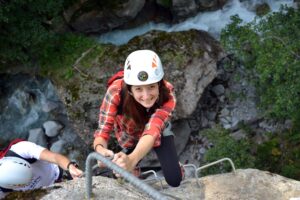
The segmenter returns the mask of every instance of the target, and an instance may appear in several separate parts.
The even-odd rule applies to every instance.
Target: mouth
[[[151,107],[154,103],[154,101],[155,103],[154,98],[149,99],[151,100],[141,100],[141,103],[146,107]]]

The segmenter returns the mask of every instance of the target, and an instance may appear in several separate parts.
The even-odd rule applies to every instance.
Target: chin
[[[151,104],[146,104],[148,105],[142,104],[142,106],[149,109],[150,108],[155,104],[153,103]]]

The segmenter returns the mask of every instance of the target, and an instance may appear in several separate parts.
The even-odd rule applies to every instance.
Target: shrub
[[[254,163],[255,159],[250,153],[251,149],[251,145],[248,139],[236,140],[230,136],[229,131],[222,128],[215,129],[208,129],[200,132],[203,136],[207,137],[209,141],[213,143],[213,147],[208,150],[205,155],[204,158],[205,163],[200,165],[204,165],[226,157],[230,158],[234,163],[236,168],[250,168],[254,167]],[[227,172],[231,171],[231,166],[228,162],[224,162],[224,164],[215,165],[214,167],[209,167],[203,171],[205,175],[223,172]]]
[[[40,50],[47,42],[51,43],[56,34],[51,30],[52,26],[61,20],[59,16],[63,9],[63,0],[53,1],[46,1],[38,0],[34,1],[30,0],[14,0],[12,1],[7,1],[1,2],[0,11],[0,25],[1,29],[0,36],[0,40],[1,44],[0,49],[0,57],[3,62],[13,62],[18,61],[23,63],[28,61],[35,62],[40,55]]]
[[[291,130],[286,132],[273,134],[270,136],[270,140],[258,146],[257,148],[255,165],[258,169],[265,170],[275,173],[280,174],[287,177],[292,178],[299,180],[300,178],[300,152],[299,148],[300,140],[300,132],[293,130]]]
[[[13,64],[23,64],[23,65],[46,68],[65,68],[67,74],[72,73],[71,67],[78,57],[95,43],[93,40],[81,35],[77,35],[70,33],[60,33],[59,27],[63,25],[62,14],[65,7],[72,4],[77,0],[59,0],[55,1],[31,0],[14,0],[12,1],[1,1],[0,4],[0,60],[1,60],[0,67],[4,68]]]
[[[255,82],[260,99],[260,105],[267,115],[279,119],[292,119],[294,122],[300,119],[300,114],[299,110],[300,106],[300,78],[299,80],[300,72],[300,10],[290,8],[282,7],[280,11],[267,16],[259,21],[257,19],[247,24],[243,24],[241,19],[236,15],[231,18],[232,22],[221,32],[221,41],[224,47],[229,53],[233,53],[249,70],[249,72],[254,72]]]

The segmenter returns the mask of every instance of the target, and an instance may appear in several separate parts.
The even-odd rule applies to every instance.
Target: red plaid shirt
[[[109,140],[111,131],[114,131],[117,139],[119,143],[123,148],[127,148],[134,147],[137,143],[140,137],[147,135],[152,135],[155,139],[154,147],[160,146],[161,139],[161,133],[165,127],[165,125],[170,119],[172,111],[175,109],[176,101],[173,91],[173,86],[169,82],[165,81],[163,82],[170,91],[171,98],[166,102],[159,108],[157,108],[150,118],[144,129],[137,129],[134,121],[130,118],[126,117],[122,114],[117,114],[118,110],[118,106],[121,100],[121,91],[123,79],[118,79],[109,87],[104,97],[102,104],[100,108],[99,120],[99,124],[98,129],[94,132],[94,137],[101,137],[107,141]]]

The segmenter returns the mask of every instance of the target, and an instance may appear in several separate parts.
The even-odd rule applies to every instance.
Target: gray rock
[[[55,142],[54,142],[50,148],[50,149],[52,152],[61,153],[65,154],[65,150],[64,145],[67,143],[63,140],[59,140]]]
[[[209,113],[208,111],[206,115],[209,120],[214,121],[217,115],[217,113],[213,111],[210,111]]]
[[[291,198],[300,198],[300,182],[295,180],[286,178],[282,176],[265,171],[262,171],[254,169],[238,169],[235,173],[231,172],[231,173],[220,174],[203,177],[199,179],[191,178],[185,179],[179,187],[175,188],[169,187],[163,180],[163,189],[161,189],[159,182],[148,184],[151,186],[162,194],[173,199],[196,200],[214,200],[218,199],[231,200],[247,200],[251,199],[260,200],[288,200]],[[120,184],[117,180],[101,177],[93,177],[93,186],[92,191],[94,195],[92,199],[104,200],[111,199],[118,200],[131,199],[136,200],[141,199],[150,200],[149,195],[137,189],[128,183]],[[42,197],[41,200],[64,199],[68,199],[79,200],[86,199],[85,178],[81,178],[76,180],[55,184],[56,186],[60,186],[60,188],[54,189],[49,188],[49,193]]]
[[[64,16],[67,23],[75,30],[83,33],[101,33],[106,32],[126,24],[136,17],[137,14],[141,11],[144,6],[146,0],[128,0],[117,3],[119,4],[112,6],[114,4],[110,3],[102,2],[102,6],[89,6],[83,1],[78,2],[69,8],[64,12]],[[82,13],[79,16],[78,13]],[[111,9],[106,9],[109,7]]]
[[[45,134],[42,128],[35,128],[37,129],[33,129],[29,130],[28,142],[29,141],[30,141],[34,143],[44,147],[47,148],[48,148],[47,143],[47,139]]]
[[[172,3],[172,13],[175,19],[177,20],[182,19],[195,15],[197,12],[198,7],[194,0],[173,0]]]
[[[213,93],[217,96],[220,96],[224,94],[225,93],[225,89],[223,85],[219,84],[215,86],[212,88]]]
[[[246,132],[243,130],[241,129],[237,131],[232,133],[233,134],[229,134],[236,140],[239,140],[247,138]]]
[[[188,124],[188,121],[186,120],[179,120],[179,121],[174,123],[173,125],[173,129],[175,136],[175,144],[177,151],[178,154],[180,154],[184,149],[188,141],[189,137],[191,133],[191,130]]]
[[[58,135],[60,130],[64,127],[59,123],[55,121],[48,121],[44,123],[43,126],[45,130],[45,134],[49,137],[54,137]]]
[[[45,112],[50,112],[55,109],[59,107],[60,106],[56,103],[52,101],[48,100],[45,101],[41,103],[44,103],[40,106],[42,106],[42,110]]]

